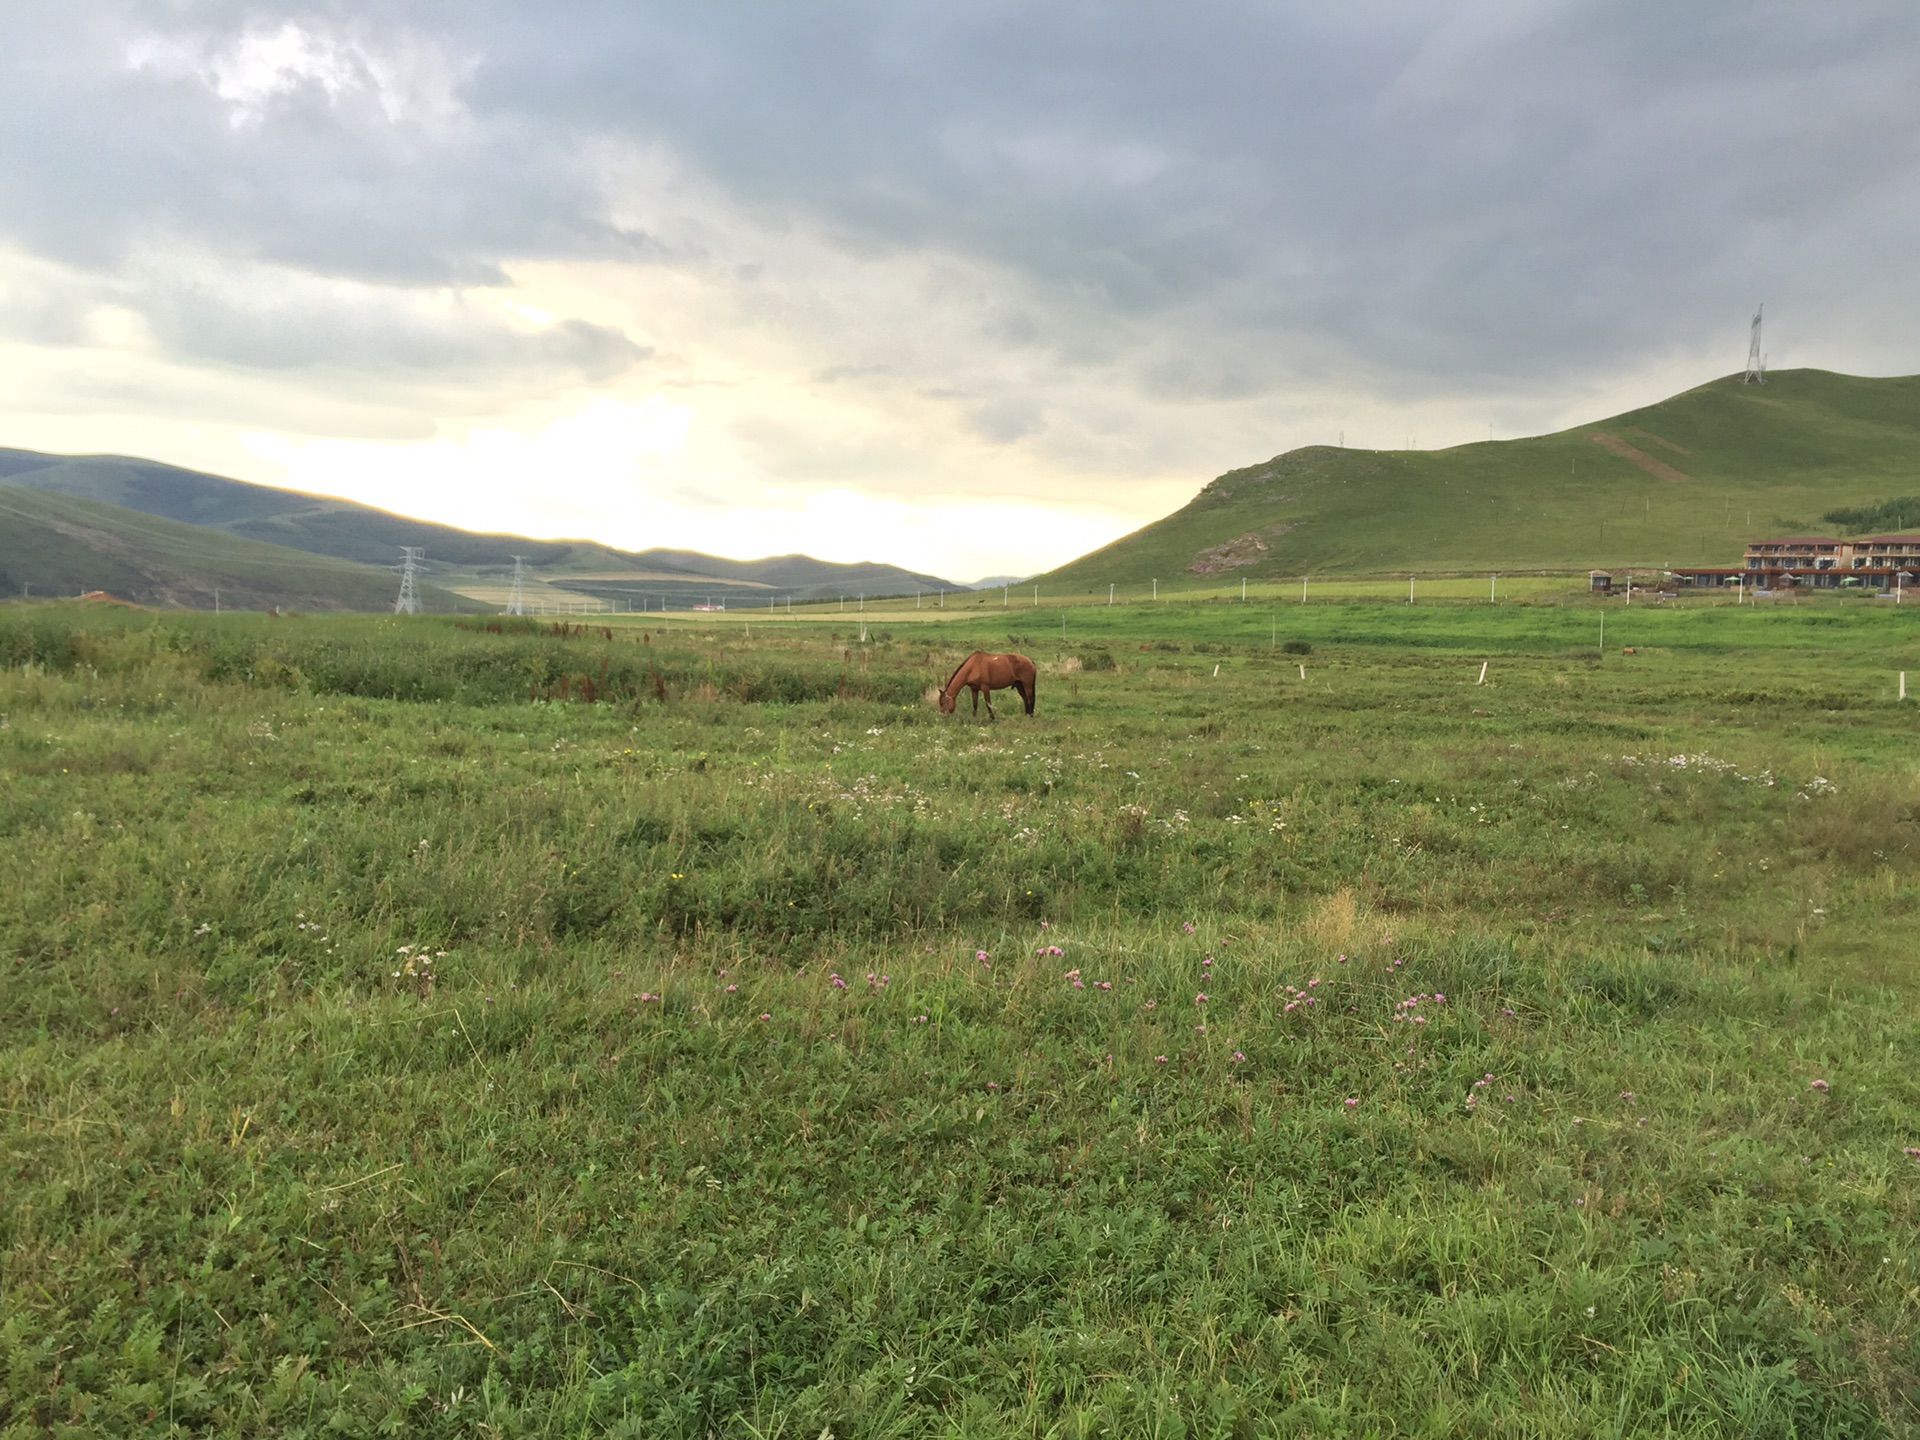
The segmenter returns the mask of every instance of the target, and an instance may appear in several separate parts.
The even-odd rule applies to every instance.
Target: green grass
[[[1040,579],[1046,588],[1104,598],[1108,584],[1218,587],[1245,574],[1257,580],[1324,574],[1558,571],[1702,564],[1737,565],[1750,537],[1825,528],[1819,516],[1839,505],[1871,506],[1920,489],[1920,377],[1867,378],[1789,369],[1756,388],[1725,377],[1653,406],[1553,435],[1466,445],[1438,451],[1363,451],[1311,446],[1217,478],[1182,510]],[[1268,549],[1243,552],[1252,562],[1206,577],[1189,569],[1204,551],[1245,536],[1256,536]],[[1594,441],[1596,433],[1610,436],[1671,470],[1660,475]]]
[[[1017,1435],[1850,1436],[1910,1433],[1918,1421],[1915,978],[1907,952],[1919,892],[1920,782],[1893,671],[1920,664],[1920,615],[1835,597],[1790,608],[1610,608],[1604,659],[1591,604],[1295,607],[1277,636],[1256,606],[1188,605],[1073,613],[1070,639],[1022,637],[1042,668],[1038,715],[975,725],[922,699],[965,650],[1009,644],[1006,615],[851,636],[847,624],[627,626],[565,639],[538,625],[102,615],[46,606],[0,608],[0,858],[14,882],[0,914],[0,1034],[0,1434],[983,1436]]]

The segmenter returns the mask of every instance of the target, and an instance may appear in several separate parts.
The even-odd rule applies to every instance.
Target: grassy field
[[[1224,1436],[1875,1436],[1920,1427],[1920,1035],[1910,943],[1920,887],[1916,711],[1895,699],[1896,671],[1920,668],[1920,610],[1831,597],[1782,607],[1608,605],[1604,654],[1597,601],[1100,606],[1035,616],[861,617],[580,627],[430,619],[223,619],[0,606],[0,1148],[0,1435]],[[1041,662],[1037,716],[938,717],[926,695],[969,649],[1014,644]]]
[[[1329,602],[1374,601],[1416,606],[1478,607],[1513,602],[1588,605],[1594,602],[1586,574],[1574,575],[1480,575],[1368,576],[1303,576],[1243,581],[1236,577],[1187,578],[1179,584],[1160,584],[1157,597],[1151,585],[1104,588],[1093,594],[1043,582],[981,591],[865,598],[769,605],[765,598],[729,600],[728,621],[780,622],[790,618],[855,625],[880,619],[936,623],[961,621],[964,616],[1000,615],[1010,627],[1030,623],[1033,610],[1053,611],[1046,623],[1057,628],[1065,609],[1071,630],[1083,613],[1096,628],[1104,625],[1100,611],[1126,616],[1123,625],[1138,626],[1143,608],[1250,606],[1272,626],[1291,624],[1296,605],[1315,607]],[[1674,601],[1688,608],[1735,603],[1741,598],[1731,589],[1680,592]],[[1659,576],[1648,571],[1635,578],[1636,603],[1661,603],[1645,583]],[[1607,602],[1610,607],[1626,606],[1626,571],[1617,576],[1619,588]],[[1779,602],[1792,606],[1795,597],[1783,591]],[[681,615],[697,624],[714,622]]]
[[[1311,446],[1218,477],[1178,512],[1041,578],[1048,589],[1104,598],[1107,586],[1198,585],[1338,573],[1576,570],[1739,564],[1745,542],[1760,535],[1828,530],[1825,511],[1920,494],[1920,376],[1875,378],[1786,369],[1758,388],[1726,377],[1643,409],[1550,435],[1476,443],[1439,450],[1370,451]]]

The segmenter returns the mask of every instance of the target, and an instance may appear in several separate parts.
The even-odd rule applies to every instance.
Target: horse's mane
[[[965,667],[980,652],[976,651],[969,654],[956,668],[942,689],[943,694],[952,689],[954,682]]]

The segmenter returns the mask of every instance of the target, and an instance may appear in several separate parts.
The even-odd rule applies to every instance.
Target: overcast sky
[[[130,453],[359,499],[454,524],[745,554],[887,559],[962,580],[1057,565],[1177,507],[1215,473],[1312,442],[1397,449],[1549,430],[1655,399],[1741,367],[1752,306],[1766,300],[1769,361],[1885,375],[1920,370],[1920,3],[1686,0],[1111,4],[352,0],[0,0],[0,446]]]

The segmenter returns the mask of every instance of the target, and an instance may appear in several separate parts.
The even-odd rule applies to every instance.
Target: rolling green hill
[[[1438,451],[1363,451],[1315,445],[1216,478],[1183,509],[1040,579],[1103,594],[1109,583],[1217,586],[1239,578],[1274,579],[1313,573],[1524,571],[1739,563],[1745,540],[1760,534],[1832,529],[1825,512],[1920,493],[1920,376],[1863,379],[1813,369],[1775,372],[1764,387],[1745,386],[1735,374],[1648,407],[1553,435],[1465,445]]]
[[[373,610],[390,609],[398,589],[392,571],[304,553],[110,505],[26,488],[0,479],[0,597],[73,595],[94,589],[144,605],[213,609],[216,589],[226,609]],[[428,611],[477,610],[475,603],[434,586],[422,586],[420,599]]]
[[[878,563],[842,564],[795,555],[740,561],[663,548],[632,553],[585,540],[540,541],[512,535],[478,533],[406,517],[352,502],[268,487],[146,460],[113,456],[65,456],[0,448],[0,481],[127,509],[291,549],[384,567],[394,563],[403,545],[425,549],[427,573],[443,585],[497,601],[506,595],[515,554],[525,556],[530,576],[544,588],[619,604],[645,600],[680,605],[733,594],[760,595],[773,591],[801,600],[864,592],[870,595],[911,593],[916,587],[958,589],[952,582]]]

